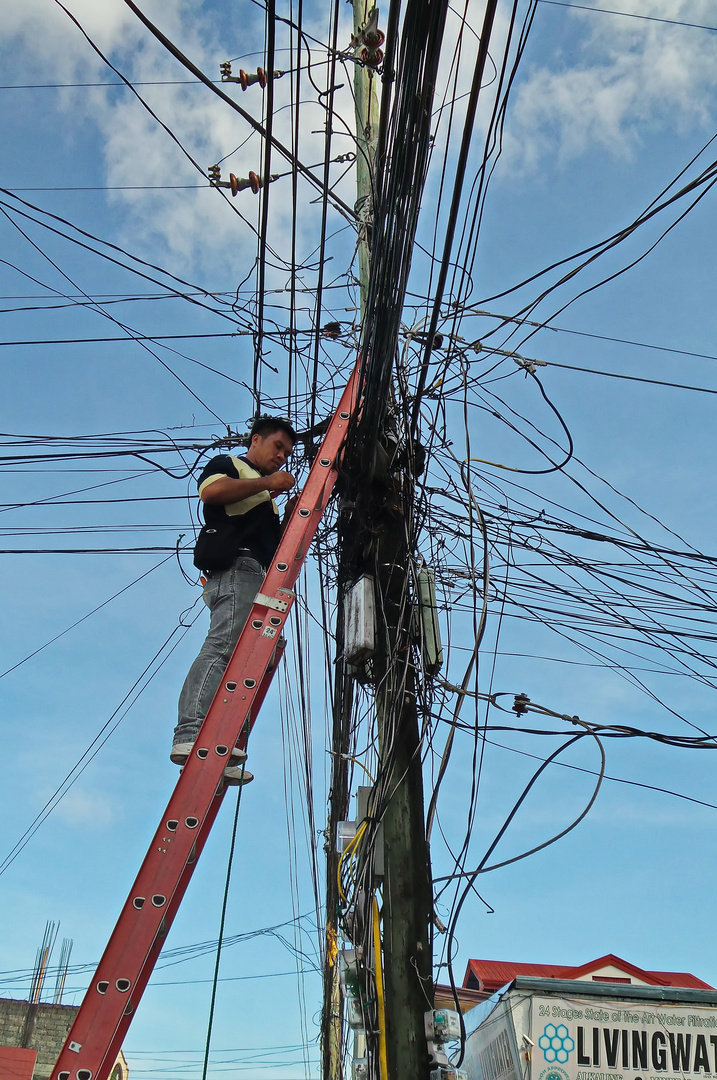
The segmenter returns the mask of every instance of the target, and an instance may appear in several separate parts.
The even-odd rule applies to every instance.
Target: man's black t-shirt
[[[206,524],[216,526],[230,521],[236,530],[238,548],[250,549],[254,558],[267,568],[277,549],[281,535],[281,529],[278,508],[267,490],[237,502],[224,505],[203,504],[203,511]],[[235,479],[254,479],[263,475],[246,458],[220,454],[209,461],[198,478],[199,495],[213,482],[225,476]]]

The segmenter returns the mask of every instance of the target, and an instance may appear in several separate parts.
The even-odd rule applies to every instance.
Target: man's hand
[[[282,471],[278,471],[265,477],[267,488],[271,493],[280,494],[288,491],[295,486],[295,480],[293,476],[287,472]]]
[[[211,505],[225,505],[240,501],[265,491],[275,494],[281,494],[291,489],[295,483],[294,477],[286,472],[278,471],[268,475],[250,479],[236,479],[226,476],[212,482],[201,491],[200,497],[204,503]]]

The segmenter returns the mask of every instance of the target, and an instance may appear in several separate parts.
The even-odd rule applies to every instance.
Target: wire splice
[[[513,707],[512,708],[518,717],[519,716],[524,715],[528,710],[528,706],[530,703],[530,699],[526,694],[522,693],[515,695]]]

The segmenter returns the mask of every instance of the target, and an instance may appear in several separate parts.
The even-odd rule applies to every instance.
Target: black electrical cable
[[[451,299],[449,309],[452,313],[453,334],[462,316],[462,306],[458,298],[465,291],[472,291],[471,278],[488,185],[502,148],[502,126],[504,122],[509,94],[526,45],[536,8],[533,0],[527,10],[510,73],[505,84],[509,53],[513,41],[518,4],[513,3],[493,110],[485,140],[483,158],[474,180],[469,198],[469,206],[475,204],[472,214],[466,209],[457,255],[451,258],[445,250],[439,271],[442,282],[440,291],[432,301],[431,328],[425,336],[424,355],[420,368],[419,387],[414,405],[414,422],[417,418],[417,411],[424,388],[440,313],[448,270],[452,269]],[[448,348],[442,370],[447,371],[452,360],[450,347]],[[470,222],[467,241],[465,230]],[[492,157],[493,163],[490,171],[487,170]],[[495,137],[497,124],[500,138]],[[452,226],[454,233],[457,221]],[[442,371],[440,367],[436,379]],[[452,238],[451,248],[455,245]],[[472,248],[474,254],[469,257]]]
[[[606,763],[605,751],[598,737],[589,731],[583,731],[565,742],[542,763],[524,789],[476,869],[468,877],[468,882],[454,908],[448,933],[448,960],[447,967],[450,983],[461,1021],[461,1052],[455,1065],[459,1068],[462,1063],[465,1053],[466,1031],[460,1010],[452,967],[452,953],[451,944],[454,938],[457,921],[464,903],[478,875],[521,860],[554,843],[571,831],[583,820],[594,804],[602,784]],[[601,756],[601,767],[593,794],[580,815],[564,829],[548,840],[519,855],[495,864],[485,866],[488,860],[505,833],[528,794],[542,773],[553,760],[588,734],[592,734],[599,748]]]
[[[195,284],[187,282],[161,267],[132,254],[125,249],[111,242],[100,238],[76,225],[59,215],[55,214],[13,194],[9,189],[0,186],[0,193],[8,195],[17,203],[25,207],[26,211],[22,211],[12,204],[5,201],[1,204],[13,213],[19,214],[55,234],[115,265],[155,285],[171,291],[178,298],[186,300],[191,304],[208,311],[234,323],[237,319],[233,314],[211,306],[197,299],[200,296],[215,298],[213,294],[201,289]],[[164,282],[94,247],[79,240],[58,228],[50,225],[27,211],[31,211],[75,231],[79,235],[131,260],[138,265],[157,272],[189,290],[173,289]],[[83,290],[78,290],[78,294],[91,304],[97,303]],[[72,300],[72,296],[65,299]]]
[[[691,28],[697,28],[717,32],[717,27],[701,24],[697,24],[684,21],[626,12],[600,8],[573,3],[566,0],[538,0],[538,2],[555,6],[599,13],[603,13],[647,21]]]
[[[683,198],[701,187],[707,186],[690,207],[680,215],[678,219],[667,227],[649,251],[688,213],[699,200],[717,181],[717,162],[712,162],[696,177],[670,196],[666,193],[717,137],[715,134],[671,182],[648,206],[640,215],[629,224],[607,238],[564,258],[560,259],[511,287],[480,301],[481,306],[520,289],[541,277],[578,259],[584,259],[579,265],[569,270],[553,284],[547,287],[531,302],[512,317],[511,321],[530,312],[551,293],[570,280],[600,257],[627,239],[643,225]],[[546,325],[567,306],[566,304],[544,321]],[[624,272],[625,268],[604,280],[608,281]],[[629,265],[634,265],[646,256],[646,252]]]
[[[100,305],[93,301],[94,309],[112,322],[124,329],[128,336],[128,340],[134,340],[160,363],[162,367],[186,389],[191,396],[218,420],[223,423],[222,418],[197,394],[189,386],[159,355],[147,345],[146,341],[135,336],[135,331],[115,318],[109,313],[104,311]],[[5,208],[0,203],[0,212],[20,233],[35,250],[40,254],[75,288],[79,290],[79,286],[55,263],[45,251],[36,244],[11,216]],[[23,217],[28,217],[19,210],[14,213],[21,213]],[[91,300],[89,295],[85,294],[87,301]],[[51,228],[41,223],[47,228]]]
[[[426,840],[429,842],[441,784],[446,772],[452,750],[453,735],[475,665],[487,624],[487,605],[490,574],[488,535],[482,511],[473,494],[469,479],[461,464],[461,474],[472,505],[476,512],[483,543],[483,603],[480,621],[475,631],[473,649],[461,683],[458,702],[453,712],[450,734],[447,738],[426,816]]]
[[[150,341],[154,343],[171,340],[234,338],[244,335],[248,335],[248,331],[236,331],[232,332],[170,334],[154,334],[150,335],[135,333],[130,340],[127,336],[69,338],[18,340],[8,340],[0,341],[0,347],[7,347],[91,344],[134,341]],[[97,301],[93,300],[88,296],[85,303],[95,308],[100,306]]]
[[[172,556],[168,556],[123,587],[101,603],[44,643],[0,673],[0,680],[24,664],[110,603],[170,560]]]
[[[208,1067],[217,990],[227,908],[236,837],[242,793],[244,784],[240,782],[238,790],[230,841],[224,890],[216,952],[206,1038],[202,1076],[202,1080],[206,1080]],[[244,766],[242,762],[242,775],[244,771]]]
[[[266,18],[267,36],[267,66],[270,73],[267,83],[265,128],[266,136],[262,144],[262,176],[263,182],[259,233],[257,295],[258,306],[256,327],[254,335],[253,391],[256,416],[262,411],[261,386],[264,321],[265,286],[267,259],[270,186],[272,139],[274,120],[274,73],[276,34],[276,21],[275,0],[266,0],[267,4]]]
[[[149,114],[165,131],[191,164],[202,176],[206,177],[205,171],[202,167],[192,156],[173,131],[166,125],[138,92],[135,87],[111,62],[89,36],[77,18],[62,4],[61,0],[54,1],[60,7],[80,31],[90,46],[102,60],[122,81]],[[228,198],[221,189],[216,188],[233,211],[249,228],[253,228],[248,220]]]
[[[0,864],[0,876],[6,871],[27,845],[38,830],[106,743],[137,699],[166,662],[183,637],[200,615],[200,610],[189,625],[180,621],[159,648],[84,752],[53,793]],[[181,635],[152,672],[151,669],[172,640],[181,630]],[[140,684],[151,671],[144,685]],[[132,697],[139,686],[138,694]],[[128,701],[127,708],[120,712]]]

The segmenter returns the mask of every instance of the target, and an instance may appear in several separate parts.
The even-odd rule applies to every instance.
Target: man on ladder
[[[261,416],[252,424],[249,448],[244,456],[219,455],[209,461],[199,476],[198,485],[205,521],[195,548],[194,563],[202,573],[204,601],[210,610],[210,628],[206,639],[187,676],[179,698],[179,714],[170,757],[174,763],[183,766],[187,760],[237,642],[280,540],[284,523],[288,518],[295,500],[289,499],[282,523],[273,496],[288,492],[295,484],[294,476],[282,470],[294,448],[296,435],[289,422],[279,417]],[[246,751],[236,745],[224,773],[226,783],[246,784],[254,777],[244,767]]]
[[[107,1080],[158,958],[218,812],[226,789],[223,774],[232,746],[245,746],[247,729],[254,722],[268,688],[283,629],[295,599],[294,587],[339,475],[341,457],[349,423],[360,408],[359,387],[361,364],[357,362],[326,432],[295,507],[291,511],[278,546],[269,563],[264,581],[257,574],[259,591],[253,598],[235,647],[215,692],[202,727],[202,742],[188,756],[185,767],[167,805],[51,1075],[51,1080]],[[254,430],[247,460],[254,469],[254,488],[233,487],[216,505],[230,507],[264,491],[262,502],[271,502],[271,492],[289,491],[295,481],[281,469],[294,443],[294,431],[283,420],[278,426],[289,438],[282,455],[261,459],[259,447],[272,437]],[[209,485],[202,479],[203,489],[229,480],[235,485],[243,482],[225,470]],[[199,567],[210,569],[199,544]],[[226,562],[227,568],[240,557],[236,548]],[[197,716],[189,737],[194,737],[202,716]],[[221,675],[225,660],[215,665]],[[228,518],[247,515],[224,514]]]

